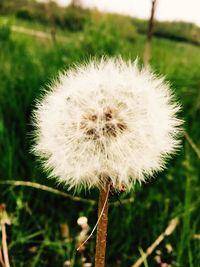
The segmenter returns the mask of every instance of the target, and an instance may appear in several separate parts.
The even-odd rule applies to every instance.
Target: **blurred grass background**
[[[31,188],[6,185],[3,181],[14,180],[33,181],[53,187],[57,187],[55,181],[48,180],[34,157],[29,153],[31,145],[30,134],[32,130],[30,117],[35,101],[42,89],[57,75],[59,70],[67,69],[75,64],[87,61],[92,56],[113,55],[121,55],[125,59],[143,58],[147,21],[113,14],[102,14],[95,10],[83,10],[81,6],[72,4],[67,8],[61,8],[54,4],[49,8],[52,20],[49,17],[45,4],[22,0],[16,1],[1,1],[0,10],[0,158],[0,203],[4,203],[12,222],[7,228],[8,243],[11,266],[22,267],[62,266],[66,260],[72,260],[75,267],[81,266],[79,253],[76,252],[76,238],[80,231],[76,222],[79,216],[87,216],[91,229],[97,218],[97,206],[89,203],[78,202],[47,192]],[[133,192],[121,196],[122,199],[134,198],[134,202],[110,207],[107,253],[107,267],[121,266],[125,267],[132,266],[145,250],[164,230],[171,219],[178,216],[180,222],[173,234],[165,238],[164,242],[148,258],[145,266],[161,266],[155,261],[155,256],[161,253],[161,257],[172,266],[195,267],[200,266],[200,218],[199,211],[200,203],[199,158],[187,141],[184,137],[182,150],[168,163],[168,169],[141,187],[137,185]],[[183,107],[181,116],[185,119],[185,128],[195,144],[200,147],[200,124],[200,30],[196,25],[179,22],[158,22],[155,27],[152,48],[152,55],[151,64],[156,73],[164,74],[174,90],[176,95]],[[46,32],[51,36],[52,21],[56,31],[56,43],[47,37],[43,38],[12,30],[13,25]],[[95,251],[95,237],[89,241],[89,255],[93,260]],[[70,228],[67,238],[63,238],[60,227],[64,225]],[[83,193],[84,198],[97,199],[97,192]],[[172,248],[171,253],[165,249],[169,243]],[[117,201],[113,195],[110,201]],[[60,191],[67,191],[61,187]]]

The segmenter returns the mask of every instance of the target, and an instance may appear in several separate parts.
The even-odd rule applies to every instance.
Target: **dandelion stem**
[[[109,182],[106,182],[104,187],[100,188],[99,203],[98,217],[100,218],[98,224],[97,232],[96,247],[95,266],[96,267],[104,267],[105,262],[106,244],[107,231],[108,215],[108,198],[110,189],[110,185]]]

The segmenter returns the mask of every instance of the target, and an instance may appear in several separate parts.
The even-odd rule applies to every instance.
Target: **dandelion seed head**
[[[125,62],[121,59],[103,59],[99,61],[92,61],[61,74],[37,104],[33,116],[33,120],[35,127],[35,144],[33,148],[34,153],[43,159],[43,165],[50,173],[50,177],[56,177],[59,182],[63,182],[70,188],[76,187],[83,188],[100,187],[106,178],[111,181],[113,187],[117,189],[123,186],[130,189],[135,181],[141,182],[158,171],[163,169],[168,158],[176,151],[180,144],[179,137],[181,121],[176,117],[180,107],[176,102],[168,84],[162,77],[158,77],[149,70],[145,69],[140,70],[136,63]]]

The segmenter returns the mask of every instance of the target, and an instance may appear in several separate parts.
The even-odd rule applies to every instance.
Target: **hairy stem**
[[[101,188],[100,190],[99,203],[99,208],[98,213],[99,221],[97,230],[96,249],[95,263],[95,267],[104,267],[105,265],[106,244],[107,231],[108,215],[108,199],[110,187],[110,183],[106,182],[104,188]]]

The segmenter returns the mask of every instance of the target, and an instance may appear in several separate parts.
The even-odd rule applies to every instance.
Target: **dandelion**
[[[140,182],[153,173],[162,169],[169,155],[177,149],[179,142],[176,138],[179,131],[180,120],[175,117],[180,107],[174,101],[168,84],[161,77],[157,77],[148,70],[139,70],[136,65],[130,62],[126,63],[121,60],[102,60],[98,62],[91,62],[66,73],[62,73],[38,104],[34,114],[34,123],[36,127],[36,143],[33,150],[35,154],[43,158],[44,167],[51,171],[50,176],[55,177],[61,182],[65,183],[69,188],[76,187],[90,188],[95,186],[100,187],[102,183],[102,177],[111,179],[114,189],[124,185],[128,188],[137,180]]]
[[[173,154],[179,146],[178,136],[180,131],[181,120],[176,117],[180,107],[175,101],[169,85],[162,77],[158,77],[148,69],[139,69],[136,62],[125,62],[119,59],[107,59],[95,60],[60,74],[58,79],[50,86],[50,90],[43,95],[42,100],[38,102],[33,117],[36,130],[35,144],[33,148],[34,153],[42,158],[44,167],[49,171],[51,177],[55,177],[60,182],[64,183],[69,189],[73,188],[77,189],[98,187],[103,195],[101,199],[109,198],[107,193],[111,187],[115,190],[129,190],[136,181],[140,182],[144,181],[155,173],[163,169],[169,156]],[[101,201],[100,210],[108,208]],[[103,213],[99,212],[105,220],[105,229],[107,224]]]

